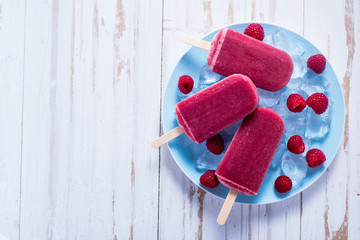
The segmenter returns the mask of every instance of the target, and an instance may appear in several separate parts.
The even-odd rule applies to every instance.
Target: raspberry
[[[287,149],[291,152],[295,154],[300,154],[304,152],[305,150],[305,145],[303,141],[301,136],[297,135],[294,135],[288,140],[287,145]]]
[[[322,93],[315,93],[313,94],[307,98],[306,102],[308,106],[314,110],[316,114],[321,114],[325,112],[328,106],[328,98]]]
[[[252,23],[245,29],[244,34],[245,34],[258,40],[262,41],[264,38],[264,32],[263,28],[260,24]]]
[[[276,190],[280,193],[285,193],[291,190],[292,186],[292,180],[288,177],[284,175],[282,175],[277,178],[274,185]]]
[[[325,70],[326,64],[326,58],[321,54],[317,54],[312,56],[308,59],[307,64],[308,68],[312,69],[314,72],[319,74],[323,72]]]
[[[318,149],[312,149],[308,151],[306,155],[306,160],[310,168],[314,168],[320,165],[324,162],[326,161],[326,157],[322,151]]]
[[[206,141],[206,146],[209,151],[216,155],[220,155],[224,150],[225,149],[224,142],[224,141],[221,135],[219,134],[216,135],[210,138]]]
[[[187,94],[192,91],[194,83],[193,79],[189,76],[188,75],[184,75],[179,78],[178,85],[180,92]]]
[[[200,183],[204,186],[208,188],[214,188],[218,186],[219,182],[216,175],[215,174],[215,170],[207,170],[200,178]]]
[[[292,112],[301,112],[306,106],[306,102],[302,96],[298,94],[292,94],[288,96],[287,103],[286,102],[288,109]]]

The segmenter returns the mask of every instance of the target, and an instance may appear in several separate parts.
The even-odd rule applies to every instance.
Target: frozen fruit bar
[[[253,113],[245,118],[235,135],[230,145],[216,171],[216,175],[222,184],[237,191],[242,194],[249,195],[256,195],[258,192],[267,172],[273,157],[276,151],[284,132],[285,125],[283,120],[280,115],[270,108],[258,107]]]
[[[285,52],[253,38],[228,28],[224,28],[217,33],[212,41],[208,56],[208,63],[212,71],[225,76],[227,76],[238,73],[248,76],[254,83],[258,87],[270,91],[277,91],[285,87],[289,81],[293,70],[293,63],[291,57]]]
[[[178,103],[175,111],[179,124],[185,131],[188,137],[195,142],[200,143],[215,135],[224,129],[238,121],[254,111],[257,108],[259,99],[257,89],[251,80],[246,76],[239,74],[234,74],[188,98]]]

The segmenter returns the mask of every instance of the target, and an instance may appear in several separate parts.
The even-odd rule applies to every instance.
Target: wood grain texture
[[[352,73],[352,69],[355,41],[354,23],[355,19],[354,12],[354,5],[352,1],[339,1],[335,3],[305,1],[305,30],[304,35],[308,38],[326,54],[339,78],[343,88],[345,99],[346,116],[345,123],[345,130],[342,144],[332,164],[322,177],[307,190],[303,194],[304,205],[302,223],[302,236],[329,239],[347,239],[349,230],[349,199],[355,199],[355,195],[349,195],[349,181],[359,181],[350,178],[349,167],[352,158],[349,153],[350,124],[349,121],[350,111],[349,100],[351,96]],[[312,224],[313,221],[320,223],[323,227],[319,228]],[[321,16],[314,17],[315,12],[321,12]],[[314,25],[315,17],[319,21]]]
[[[0,88],[1,92],[0,97],[0,167],[1,171],[0,176],[0,233],[10,239],[19,239],[20,212],[20,206],[21,164],[22,129],[23,91],[23,79],[24,73],[23,69],[24,59],[24,37],[25,4],[21,1],[0,1]]]
[[[335,233],[337,238],[347,234],[349,239],[357,238],[360,233],[360,224],[355,220],[360,212],[360,200],[359,175],[360,171],[359,164],[359,149],[358,145],[359,141],[359,135],[354,133],[359,132],[359,119],[358,121],[359,108],[360,99],[356,93],[357,89],[360,89],[360,85],[358,79],[360,75],[359,69],[355,66],[360,62],[359,53],[356,49],[359,49],[360,37],[359,15],[360,1],[345,1],[344,10],[344,22],[346,35],[347,57],[345,74],[343,76],[343,88],[345,92],[346,116],[346,124],[344,142],[344,148],[347,159],[347,174],[346,203],[345,214],[341,225]]]
[[[360,68],[360,0],[294,0],[258,0],[244,1],[186,0],[182,1],[78,0],[0,0],[0,152],[0,232],[9,239],[198,239],[357,239],[360,234],[360,96]],[[169,77],[180,58],[190,47],[175,38],[180,31],[198,38],[225,25],[247,21],[269,22],[288,28],[304,36],[312,42],[326,55],[338,76],[344,90],[346,109],[346,125],[342,144],[332,164],[322,177],[301,194],[277,203],[264,205],[235,204],[225,225],[220,227],[215,221],[224,201],[207,193],[191,182],[176,165],[167,147],[156,150],[150,148],[151,141],[161,135],[161,102]]]
[[[150,149],[150,142],[158,136],[160,131],[159,119],[160,113],[161,63],[162,28],[162,1],[144,1],[135,3],[131,1],[123,1],[117,0],[116,31],[121,38],[114,40],[114,44],[118,49],[113,58],[116,66],[121,66],[121,62],[124,62],[123,70],[115,77],[114,96],[115,117],[114,121],[117,131],[113,133],[114,140],[113,161],[115,165],[113,169],[114,178],[113,183],[115,195],[115,224],[114,231],[118,239],[156,239],[158,232],[158,198],[159,150]],[[130,191],[124,191],[124,185],[130,186]],[[115,71],[120,67],[114,67]]]

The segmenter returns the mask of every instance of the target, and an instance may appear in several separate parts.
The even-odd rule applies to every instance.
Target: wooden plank
[[[72,11],[73,19],[70,25],[71,27],[69,46],[70,56],[66,66],[70,71],[66,81],[70,83],[70,106],[66,109],[71,110],[69,118],[71,122],[69,129],[71,136],[71,148],[68,152],[70,156],[67,168],[69,172],[69,179],[66,183],[68,202],[66,208],[68,212],[64,219],[68,224],[60,233],[65,233],[68,239],[101,239],[99,238],[110,239],[114,238],[114,226],[113,201],[114,197],[112,172],[113,168],[113,159],[112,155],[113,143],[113,130],[114,126],[113,115],[113,76],[112,72],[113,38],[111,34],[115,17],[115,2],[109,2],[102,4],[98,1],[94,1],[90,4],[85,4],[81,1],[73,2]]]
[[[360,11],[359,13],[360,5],[360,1],[345,1],[345,13],[344,18],[345,22],[347,51],[348,55],[347,60],[347,68],[344,76],[346,80],[350,82],[349,87],[352,91],[348,96],[349,98],[349,103],[348,107],[349,111],[349,132],[347,154],[349,159],[348,170],[348,231],[348,239],[357,239],[360,235],[360,222],[359,218],[360,214],[360,178],[359,180],[360,172],[360,137],[358,133],[360,132],[360,97],[357,93],[360,88],[360,84],[359,80],[360,76],[360,69],[355,66],[359,66],[360,62],[359,46],[360,44]]]
[[[351,127],[356,128],[354,124],[350,125],[350,117],[353,112],[350,109],[349,101],[351,94],[350,92],[353,80],[352,70],[355,63],[353,58],[354,54],[354,6],[353,1],[338,2],[322,1],[317,2],[311,1],[305,1],[305,36],[313,42],[329,59],[342,85],[345,97],[346,113],[346,119],[344,136],[343,141],[332,164],[322,177],[307,190],[303,194],[302,238],[327,239],[348,239],[349,226],[348,222],[349,216],[349,185],[350,163],[356,159],[356,154],[349,152]],[[354,199],[356,198],[353,193],[350,198]],[[353,205],[355,211],[359,208]],[[352,181],[354,181],[355,175],[353,175]],[[358,223],[354,223],[356,228]]]
[[[50,149],[51,144],[50,141],[51,136],[50,117],[51,113],[50,98],[51,80],[54,81],[54,77],[51,73],[51,64],[56,67],[55,56],[51,59],[51,52],[56,50],[54,35],[51,30],[53,21],[52,16],[52,2],[35,1],[26,4],[25,55],[24,84],[23,134],[23,148],[22,153],[23,157],[22,166],[21,205],[20,238],[44,239],[48,237],[51,204],[49,198],[51,186],[51,177],[49,174],[51,166],[49,159],[51,154]]]
[[[143,1],[136,4],[120,0],[103,3],[95,0],[90,4],[79,0],[69,1],[55,1],[50,2],[35,1],[27,5],[26,46],[24,126],[23,168],[21,235],[24,239],[45,239],[49,238],[66,239],[123,239],[127,238],[152,239],[157,237],[158,198],[158,160],[159,152],[150,149],[150,143],[159,133],[158,118],[151,117],[160,115],[160,102],[162,1],[153,2]]]
[[[162,16],[162,1],[124,1],[118,0],[114,34],[113,74],[114,84],[114,147],[113,151],[114,217],[114,232],[118,239],[156,239],[158,232],[158,188],[159,166],[159,150],[151,149],[150,144],[152,140],[159,136],[160,128],[159,124],[160,108],[161,73]]]
[[[9,239],[19,239],[20,194],[21,156],[22,132],[22,115],[23,93],[23,75],[24,53],[24,33],[25,5],[23,1],[0,1],[0,8],[0,77],[1,75],[0,86],[1,91],[0,98],[0,150],[1,154],[0,161],[0,167],[1,171],[0,176],[0,232]]]

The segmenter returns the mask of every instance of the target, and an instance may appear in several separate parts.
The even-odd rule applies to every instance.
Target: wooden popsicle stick
[[[193,46],[209,51],[211,47],[211,43],[197,38],[192,36],[187,35],[182,33],[179,33],[177,36],[177,38],[178,40]]]
[[[166,143],[180,135],[184,133],[184,129],[180,126],[177,127],[168,132],[156,139],[151,143],[151,147],[154,148],[158,148],[162,145]]]
[[[224,225],[226,222],[230,212],[234,203],[238,193],[236,190],[232,189],[231,188],[227,196],[220,212],[217,219],[217,223],[220,225]]]

